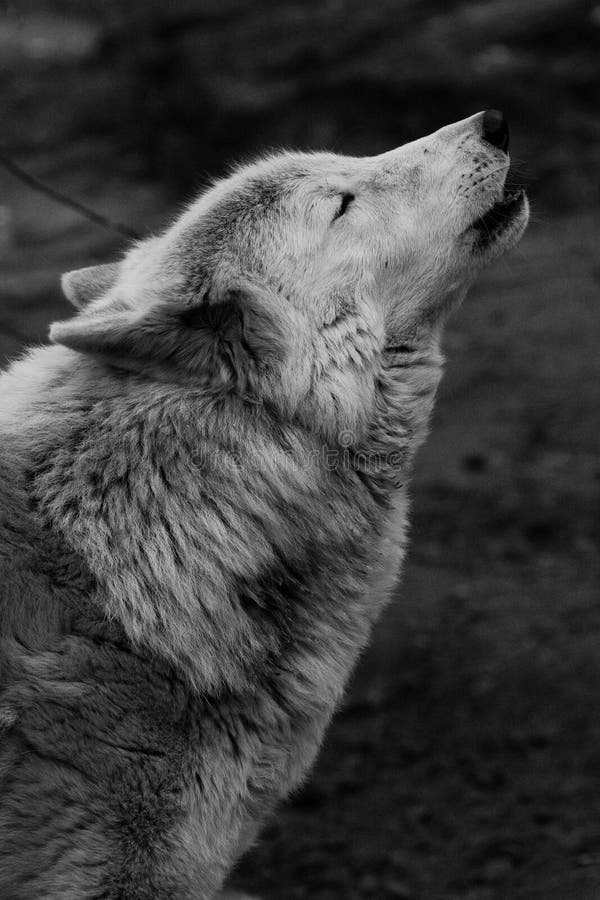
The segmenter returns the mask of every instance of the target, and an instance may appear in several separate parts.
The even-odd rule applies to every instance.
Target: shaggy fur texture
[[[121,262],[65,275],[62,288],[80,312],[51,330],[54,345],[30,351],[0,378],[0,897],[10,900],[211,900],[277,803],[305,777],[358,655],[389,594],[404,552],[407,505],[406,486],[414,453],[424,438],[440,373],[439,336],[443,319],[481,266],[517,240],[527,223],[527,202],[484,243],[472,223],[501,196],[508,157],[481,139],[480,115],[380,157],[359,160],[324,154],[280,154],[238,171],[195,202],[165,233],[134,246]]]

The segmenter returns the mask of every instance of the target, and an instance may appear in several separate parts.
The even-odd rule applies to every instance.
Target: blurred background
[[[239,880],[269,900],[350,900],[364,898],[411,900],[599,900],[600,883],[600,5],[585,0],[377,0],[261,0],[22,0],[0,4],[0,150],[43,181],[144,234],[165,224],[188,196],[232,163],[277,146],[373,155],[488,107],[503,108],[512,130],[513,184],[526,184],[533,202],[532,223],[520,247],[486,273],[452,322],[445,341],[448,363],[429,442],[419,458],[413,490],[412,544],[402,586],[358,671],[309,784],[286,808],[239,870]],[[57,286],[60,272],[111,258],[124,241],[31,190],[0,169],[0,365],[29,342],[44,340],[49,322],[71,313]]]

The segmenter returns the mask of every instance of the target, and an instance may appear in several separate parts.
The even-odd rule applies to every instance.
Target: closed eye
[[[351,193],[345,193],[341,195],[341,203],[332,220],[332,222],[344,215],[348,208],[355,198],[355,195]]]

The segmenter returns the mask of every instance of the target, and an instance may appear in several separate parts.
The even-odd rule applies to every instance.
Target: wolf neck
[[[353,449],[353,464],[382,506],[393,504],[395,492],[404,485],[410,476],[413,458],[426,437],[438,385],[441,377],[443,359],[437,344],[426,348],[408,346],[386,352],[376,378],[373,408],[360,439]]]
[[[285,673],[299,668],[306,692],[310,683],[315,696],[335,703],[376,619],[388,601],[405,552],[408,503],[406,487],[415,454],[425,437],[441,372],[442,356],[436,346],[387,359],[376,376],[375,402],[362,434],[351,447],[328,446],[333,455],[330,476],[321,487],[322,495],[312,497],[319,526],[317,533],[306,517],[304,508],[298,518],[298,542],[293,556],[277,567],[264,595],[273,596],[273,582],[279,586],[278,609],[284,608],[294,623],[293,630],[303,634],[300,644],[292,641],[286,651]],[[292,680],[289,696],[294,697],[299,685]],[[328,672],[323,673],[323,656],[329,660]],[[306,536],[315,534],[315,540],[306,541]],[[300,705],[307,702],[303,694]]]
[[[371,595],[381,564],[381,542],[390,541],[390,511],[377,502],[376,490],[385,490],[392,508],[399,484],[398,473],[385,454],[397,449],[401,455],[401,480],[407,477],[413,453],[423,438],[440,368],[424,358],[407,367],[389,367],[380,371],[377,402],[359,451],[384,453],[384,468],[361,478],[353,467],[333,471],[324,466],[318,436],[273,419],[258,407],[240,409],[209,402],[199,393],[141,381],[115,380],[95,369],[86,383],[86,403],[81,403],[81,390],[66,397],[65,373],[47,390],[65,412],[58,433],[44,442],[43,460],[31,484],[38,516],[86,563],[99,588],[94,601],[107,616],[121,624],[133,645],[144,646],[177,668],[197,690],[248,690],[257,675],[278,669],[282,691],[292,671],[302,670],[302,680],[288,685],[292,705],[294,692],[313,693],[319,706],[335,703],[381,605],[381,597]],[[404,517],[402,503],[393,542],[399,561]],[[300,706],[308,700],[295,694]]]

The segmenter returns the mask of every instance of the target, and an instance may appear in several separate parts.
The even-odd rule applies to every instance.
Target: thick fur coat
[[[480,218],[502,197],[507,154],[482,139],[480,114],[419,141],[375,158],[357,159],[325,154],[280,154],[239,170],[198,199],[164,233],[134,246],[120,262],[65,275],[63,289],[80,313],[51,329],[53,345],[32,350],[0,376],[0,897],[7,900],[210,900],[218,895],[232,866],[255,837],[263,821],[306,774],[359,653],[398,573],[405,546],[408,483],[413,455],[424,438],[440,374],[440,326],[481,266],[519,239],[528,218],[524,197],[486,234]]]

